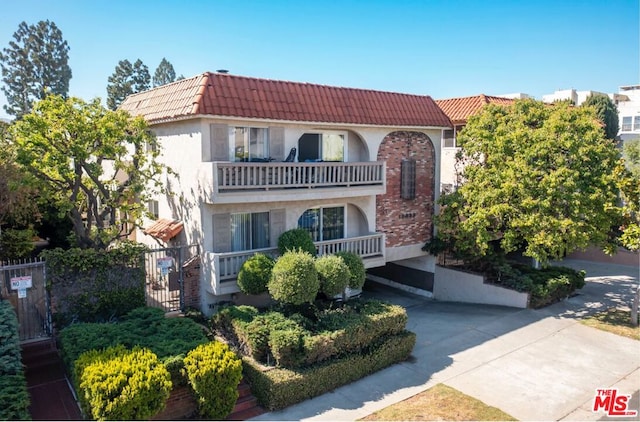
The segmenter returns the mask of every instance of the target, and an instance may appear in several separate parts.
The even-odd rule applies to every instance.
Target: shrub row
[[[23,366],[21,360],[21,352],[19,339],[18,322],[16,315],[10,302],[0,300],[0,404],[0,420],[20,420],[31,419],[28,409],[30,402]]]
[[[48,250],[42,253],[47,262],[47,281],[51,290],[54,312],[53,316],[56,326],[60,329],[74,322],[103,322],[116,319],[130,311],[145,304],[144,286],[145,282],[145,274],[141,258],[146,248],[143,246],[124,242],[120,247],[105,251],[89,249],[77,249],[64,250],[60,249]]]
[[[298,367],[311,365],[343,354],[356,353],[369,347],[381,338],[404,331],[407,321],[406,310],[398,305],[393,305],[378,301],[352,301],[340,308],[321,311],[317,316],[317,321],[313,322],[299,314],[285,316],[282,312],[274,311],[259,314],[257,309],[249,306],[232,306],[226,308],[216,315],[212,321],[215,327],[226,333],[230,334],[243,353],[258,361],[267,362],[271,355],[279,366],[288,367]]]
[[[60,332],[60,349],[63,360],[70,373],[73,373],[73,364],[83,352],[90,350],[99,350],[118,345],[122,345],[129,349],[138,346],[150,349],[161,359],[167,363],[174,381],[180,383],[180,371],[182,367],[182,360],[185,354],[199,345],[209,341],[201,328],[198,324],[187,318],[166,318],[163,311],[157,308],[143,307],[134,310],[125,315],[119,323],[84,323],[71,325]]]
[[[529,307],[534,308],[540,308],[559,301],[571,295],[575,290],[580,289],[585,286],[585,272],[565,267],[555,266],[540,269],[536,269],[525,265],[510,265],[505,263],[499,267],[500,275],[499,283],[519,291],[530,293]]]
[[[94,420],[147,420],[163,410],[173,385],[167,368],[150,349],[137,346],[130,350],[121,345],[99,350],[91,350],[83,353],[75,362],[73,377],[81,406],[86,415],[90,415]],[[224,343],[211,342],[199,346],[188,353],[184,359],[184,374],[195,394],[200,415],[208,419],[222,420],[230,414],[238,398],[237,387],[242,377],[242,362]]]
[[[362,354],[351,354],[335,359],[301,370],[294,370],[282,368],[265,369],[262,365],[249,357],[243,358],[244,374],[247,380],[252,385],[252,392],[256,397],[261,405],[270,410],[278,410],[310,398],[317,396],[354,381],[393,364],[406,360],[410,355],[415,343],[416,338],[413,332],[403,331],[397,334],[388,337]]]

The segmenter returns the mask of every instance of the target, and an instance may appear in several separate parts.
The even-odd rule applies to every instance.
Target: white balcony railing
[[[269,190],[291,188],[329,187],[342,187],[376,185],[384,185],[385,179],[385,162],[308,162],[298,163],[276,162],[242,162],[238,163],[214,162],[213,172],[215,193],[228,191],[249,190]]]
[[[359,255],[365,262],[368,258],[384,256],[384,234],[380,233],[375,233],[368,235],[327,241],[315,242],[318,255],[332,254],[341,251],[349,251]],[[213,260],[213,269],[215,273],[215,277],[218,282],[224,282],[235,280],[243,263],[256,253],[262,253],[273,257],[277,256],[278,252],[277,248],[266,248],[253,250],[223,253],[211,253]]]

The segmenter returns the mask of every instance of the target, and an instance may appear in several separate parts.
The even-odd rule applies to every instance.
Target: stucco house
[[[367,268],[380,267],[391,261],[431,275],[435,268],[435,259],[420,249],[433,234],[433,214],[439,186],[441,140],[443,131],[452,127],[450,120],[429,96],[406,94],[245,77],[219,72],[206,73],[129,96],[119,107],[135,115],[141,115],[148,121],[162,148],[161,160],[175,171],[179,177],[166,175],[167,194],[150,201],[149,210],[159,219],[147,221],[147,230],[138,232],[136,240],[151,244],[200,244],[202,264],[200,286],[201,307],[205,312],[218,301],[242,297],[235,280],[242,263],[256,252],[275,254],[278,237],[284,231],[299,227],[310,231],[320,255],[347,249],[361,255]]]
[[[456,136],[465,126],[469,117],[478,113],[486,104],[511,105],[516,100],[509,98],[479,94],[481,95],[436,100],[437,104],[449,118],[451,120],[453,127],[444,131],[443,135],[441,155],[440,190],[445,192],[449,192],[457,188],[460,184],[458,180],[457,173],[463,169],[456,169],[456,155],[460,148],[456,144]]]

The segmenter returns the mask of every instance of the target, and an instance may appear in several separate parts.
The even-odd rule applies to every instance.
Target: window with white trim
[[[313,241],[331,240],[344,238],[345,230],[345,206],[337,207],[325,207],[309,209],[304,212],[298,221],[298,227],[306,230],[311,234]]]
[[[627,132],[632,130],[632,116],[623,116],[622,119],[622,124],[621,131],[623,131]]]
[[[640,131],[640,116],[635,116],[634,119],[633,131]]]

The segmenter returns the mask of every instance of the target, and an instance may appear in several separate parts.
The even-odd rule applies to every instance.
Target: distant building
[[[619,117],[619,137],[623,143],[628,140],[640,138],[640,85],[631,85],[627,86],[621,86],[618,93],[612,95],[614,103],[617,105]]]
[[[542,95],[542,101],[548,103],[552,103],[556,101],[571,100],[572,103],[577,106],[581,105],[588,97],[594,94],[609,95],[605,93],[590,90],[578,91],[574,89],[566,89],[562,90],[557,90],[552,94]]]

